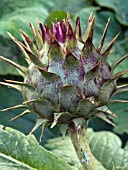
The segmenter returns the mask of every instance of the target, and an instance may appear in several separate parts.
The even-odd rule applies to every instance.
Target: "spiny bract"
[[[54,127],[57,123],[61,125],[61,130],[64,137],[68,124],[72,122],[79,124],[84,120],[88,120],[96,116],[101,118],[111,124],[114,125],[110,116],[117,116],[108,109],[107,104],[114,102],[126,102],[128,101],[112,100],[112,97],[116,94],[122,92],[127,85],[119,86],[116,85],[117,79],[128,72],[127,70],[114,75],[114,70],[119,63],[125,59],[128,55],[125,56],[111,66],[111,68],[107,61],[113,45],[118,35],[111,41],[107,47],[102,50],[110,19],[108,21],[105,28],[100,42],[98,48],[95,48],[92,42],[93,36],[94,22],[95,18],[91,12],[83,36],[81,32],[80,19],[78,16],[76,22],[75,29],[73,29],[69,13],[67,15],[67,19],[60,22],[56,19],[56,23],[52,23],[52,32],[47,25],[44,25],[38,20],[40,31],[39,31],[30,23],[34,36],[35,45],[26,33],[21,30],[20,31],[25,44],[19,41],[9,33],[10,36],[22,51],[28,63],[28,68],[19,65],[1,56],[1,58],[15,66],[24,79],[24,82],[20,82],[8,80],[5,82],[1,82],[1,84],[6,85],[10,87],[15,88],[21,92],[25,101],[22,105],[20,105],[2,110],[4,111],[23,107],[27,109],[23,113],[13,119],[28,113],[31,112],[35,113],[38,117],[36,124],[32,130],[31,133],[42,124],[42,135],[46,125],[51,123],[51,127]]]

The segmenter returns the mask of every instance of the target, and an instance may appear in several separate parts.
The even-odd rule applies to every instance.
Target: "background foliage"
[[[58,18],[59,21],[66,17],[66,12],[69,11],[74,22],[76,17],[79,16],[81,17],[81,24],[82,30],[83,32],[89,15],[92,10],[96,17],[95,25],[94,40],[93,42],[96,47],[100,41],[102,33],[108,18],[111,18],[110,26],[109,27],[105,44],[106,46],[116,34],[121,33],[113,49],[113,53],[110,55],[109,60],[110,64],[117,60],[127,53],[128,53],[128,12],[127,8],[128,4],[128,0],[119,0],[75,0],[53,0],[32,0],[21,0],[23,1],[15,0],[0,0],[0,55],[8,58],[22,65],[27,65],[20,51],[15,45],[7,34],[7,30],[17,38],[17,39],[22,40],[19,32],[19,28],[23,30],[33,38],[31,30],[29,26],[30,21],[37,27],[36,17],[37,19],[38,17],[40,21],[47,24],[51,28],[51,22]],[[113,127],[99,119],[94,119],[90,121],[89,126],[98,131],[105,130],[112,131],[112,133],[116,133],[122,140],[124,149],[121,149],[121,141],[118,140],[117,144],[118,152],[122,154],[127,150],[128,146],[126,143],[128,139],[128,104],[122,103],[124,104],[114,104],[109,107],[117,114],[118,118],[113,120],[118,127]],[[35,121],[35,118],[33,114],[29,114],[14,121],[8,121],[13,117],[17,115],[23,111],[21,110],[17,110],[13,111],[1,112],[0,124],[14,128],[20,131],[27,135],[34,125]],[[67,142],[68,138],[66,140],[64,146],[61,145],[60,147],[50,143],[57,143],[58,139],[56,139],[55,136],[60,136],[60,132],[56,128],[52,129],[47,128],[44,136],[42,144],[45,144],[49,138],[55,138],[49,141],[45,146],[53,150],[58,156],[62,157],[69,163],[73,166],[75,166],[77,170],[79,166],[75,164],[76,156],[74,159],[70,159],[68,153],[65,146]],[[7,89],[6,87],[0,86],[0,110],[7,107],[22,103],[22,96],[16,91],[12,89]],[[5,79],[22,80],[17,71],[11,66],[2,60],[0,60],[0,81],[3,81]],[[102,151],[100,153],[95,150],[96,144],[90,144],[95,157],[102,163],[103,168],[111,169],[112,165],[105,164],[103,159],[111,161],[107,159],[113,156],[115,152],[113,149],[113,154],[103,153],[108,156],[104,158]],[[119,72],[128,69],[128,58],[123,62],[122,62],[115,72]],[[114,159],[113,162],[113,170],[120,169],[115,167],[120,166],[124,167],[123,169],[127,168],[125,164],[126,162],[121,163],[117,163]],[[128,73],[121,79],[119,79],[118,84],[127,83],[128,81]],[[121,96],[120,94],[116,97],[119,98],[128,99],[128,93],[124,92]],[[106,145],[108,144],[104,141],[108,141],[101,134],[107,132],[98,132],[104,142],[100,143]],[[39,138],[40,128],[35,133],[37,139]],[[94,141],[99,140],[95,135]],[[90,131],[90,135],[95,132]],[[95,155],[96,152],[100,155]],[[66,152],[59,152],[63,150]],[[90,142],[90,136],[89,139]]]

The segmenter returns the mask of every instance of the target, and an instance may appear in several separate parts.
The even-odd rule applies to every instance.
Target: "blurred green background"
[[[78,0],[45,0],[4,0],[0,0],[0,55],[8,58],[22,65],[27,65],[20,51],[10,38],[7,33],[7,31],[14,35],[17,39],[22,41],[19,31],[20,28],[33,38],[31,30],[29,24],[30,20],[36,27],[38,27],[36,19],[37,17],[42,23],[46,23],[51,28],[51,21],[55,21],[57,17],[59,21],[66,17],[66,11],[70,12],[72,20],[75,22],[76,17],[80,15],[82,31],[84,31],[85,26],[88,18],[91,11],[93,11],[96,17],[95,24],[94,39],[93,44],[97,47],[99,43],[105,26],[109,17],[111,20],[109,27],[105,44],[106,45],[110,42],[117,33],[121,33],[119,37],[113,48],[113,52],[109,58],[110,65],[117,60],[123,56],[128,53],[128,0]],[[108,124],[97,118],[90,121],[89,126],[93,128],[96,132],[97,131],[105,130],[112,131],[117,134],[123,139],[124,145],[128,139],[128,104],[114,104],[110,106],[113,112],[117,113],[118,119],[114,119],[114,123],[118,126],[113,128],[112,126]],[[0,112],[0,124],[12,127],[23,132],[23,133],[28,134],[34,125],[35,121],[35,116],[32,114],[30,114],[15,120],[16,121],[8,121],[13,117],[21,113],[23,110],[19,109],[17,110],[4,112]],[[0,85],[0,110],[7,107],[16,105],[22,103],[22,97],[20,93],[15,90]],[[4,79],[22,80],[15,68],[14,68],[1,59],[0,60],[0,81],[4,81]],[[58,128],[51,129],[47,128],[44,135],[43,144],[47,141],[46,140],[55,136],[61,136]],[[124,62],[123,61],[115,72],[119,72],[123,70],[128,70],[128,57]],[[124,98],[122,99],[128,100],[128,91],[116,96],[119,99]],[[118,84],[127,83],[128,81],[128,73],[123,78],[119,79]],[[41,129],[38,129],[35,134],[38,139],[40,134]]]

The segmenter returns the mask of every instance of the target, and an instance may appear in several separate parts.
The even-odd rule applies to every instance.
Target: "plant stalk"
[[[87,128],[81,125],[78,125],[76,128],[75,124],[71,125],[70,124],[69,132],[72,142],[78,157],[84,169],[85,170],[98,170],[98,168],[96,164],[93,156],[90,149],[87,138]]]

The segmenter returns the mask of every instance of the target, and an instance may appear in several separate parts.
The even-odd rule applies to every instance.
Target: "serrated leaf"
[[[116,166],[121,166],[125,165],[125,164],[128,160],[128,150],[124,150],[121,148],[122,144],[120,139],[119,138],[119,137],[114,134],[110,132],[101,131],[103,132],[98,132],[93,134],[91,138],[91,134],[89,137],[89,141],[92,152],[97,159],[103,164],[106,169],[111,170],[114,162],[115,167]]]
[[[122,143],[118,136],[110,132],[105,131],[99,132],[93,132],[92,129],[88,129],[88,138],[90,146],[92,152],[95,157],[101,164],[99,167],[99,169],[103,169],[112,170],[113,165],[114,163],[115,167],[119,166],[123,166],[127,163],[128,159],[128,145],[126,145],[124,149],[121,148],[122,144]],[[69,163],[75,166],[75,167],[79,167],[80,165],[77,158],[72,145],[69,137],[67,136],[65,139],[63,144],[61,144],[61,138],[56,138],[48,140],[48,142],[45,146],[48,148],[52,149],[53,152],[64,159]]]
[[[128,19],[127,15],[128,17],[128,12],[127,8],[128,0],[123,0],[123,4],[122,2],[121,4],[122,1],[120,0],[106,0],[108,1],[104,0],[95,0],[97,4],[101,5],[100,6],[109,8],[114,10],[116,14],[116,17],[121,24],[126,25],[128,26]]]
[[[12,163],[16,163],[14,164],[19,165],[19,170],[20,168],[20,167],[24,167],[28,169],[37,170],[35,169],[42,170],[51,170],[55,169],[58,170],[62,170],[66,169],[68,170],[72,170],[72,167],[70,166],[63,160],[52,153],[46,150],[42,147],[40,146],[36,140],[33,135],[26,136],[20,132],[11,128],[7,127],[4,130],[1,126],[0,128],[0,153],[1,153],[0,157],[5,158],[11,162]]]

